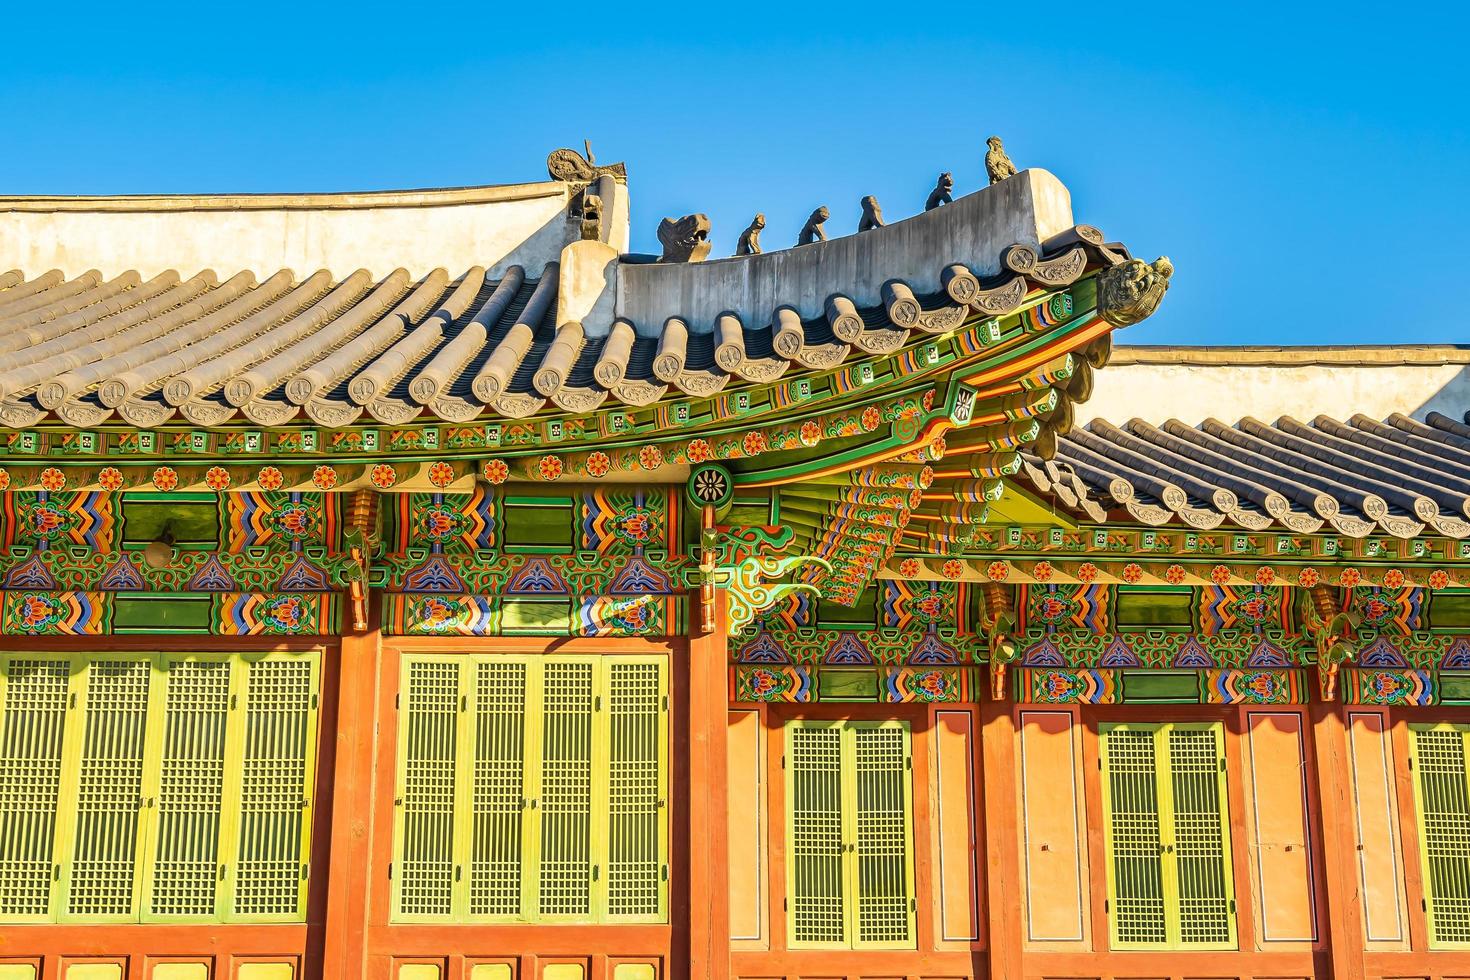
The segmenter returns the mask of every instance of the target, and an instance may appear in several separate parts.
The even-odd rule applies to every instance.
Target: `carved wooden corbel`
[[[1342,611],[1335,589],[1325,585],[1318,585],[1301,591],[1298,601],[1298,610],[1304,632],[1313,642],[1317,656],[1320,695],[1323,701],[1337,700],[1337,677],[1342,666],[1355,658],[1359,644],[1356,631],[1361,622],[1360,614]]]
[[[995,701],[1006,701],[1005,680],[1007,667],[1019,657],[1019,646],[1016,641],[1017,619],[1013,606],[1011,590],[999,582],[985,582],[982,587],[983,614],[982,625],[987,636],[990,662],[989,670],[992,696]]]
[[[353,628],[360,632],[367,629],[368,583],[371,555],[378,542],[378,494],[372,489],[359,489],[353,493],[350,503],[345,541],[352,561],[344,577],[352,613]]]

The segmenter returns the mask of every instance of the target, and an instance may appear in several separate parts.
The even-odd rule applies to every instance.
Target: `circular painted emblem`
[[[227,489],[232,481],[228,470],[221,466],[213,466],[205,473],[205,483],[209,488],[218,492]]]
[[[437,461],[430,466],[428,472],[428,480],[434,487],[442,489],[452,483],[455,477],[453,466],[446,461]]]
[[[696,506],[711,506],[718,509],[726,505],[733,498],[734,486],[733,479],[728,470],[718,464],[706,463],[697,467],[692,474],[687,485],[687,494],[690,501]]]

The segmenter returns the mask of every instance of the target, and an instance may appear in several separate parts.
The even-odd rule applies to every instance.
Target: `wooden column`
[[[320,977],[324,980],[361,980],[366,974],[366,931],[369,903],[374,770],[374,737],[377,676],[381,653],[381,592],[372,594],[366,631],[345,635],[341,640],[334,767],[330,819],[330,859]]]
[[[727,980],[730,972],[730,948],[727,797],[728,655],[726,629],[726,597],[723,589],[716,594],[716,629],[708,633],[701,632],[699,591],[690,593],[689,693],[687,750],[689,759],[688,840],[689,896],[688,976],[693,980]]]
[[[1344,713],[1341,704],[1316,702],[1310,707],[1316,762],[1316,787],[1320,820],[1322,862],[1328,948],[1334,980],[1361,980],[1365,977],[1364,930],[1357,861],[1352,786]]]
[[[1022,944],[1021,897],[1024,893],[1020,870],[1015,761],[1017,730],[1013,704],[988,701],[981,705],[982,770],[984,813],[982,828],[984,847],[989,977],[993,980],[1009,980],[1022,977]]]

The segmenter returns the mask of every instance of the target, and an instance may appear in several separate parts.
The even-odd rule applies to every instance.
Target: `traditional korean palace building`
[[[1114,348],[1164,298],[1172,273],[1077,219],[1066,187],[1046,171],[994,172],[991,185],[885,225],[876,201],[839,209],[828,241],[816,211],[799,247],[761,241],[757,219],[732,258],[712,259],[703,215],[663,222],[661,257],[629,255],[626,171],[558,150],[545,183],[408,192],[282,196],[0,198],[0,980],[958,980],[962,978],[1465,978],[1470,967],[1470,349]]]

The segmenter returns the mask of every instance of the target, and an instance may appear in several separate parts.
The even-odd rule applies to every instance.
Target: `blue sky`
[[[0,194],[348,190],[542,180],[546,152],[590,138],[600,161],[626,160],[632,177],[634,249],[656,250],[657,219],[701,210],[712,217],[716,255],[729,253],[752,212],[765,212],[767,248],[787,244],[818,203],[832,208],[829,235],[853,231],[861,195],[876,194],[890,221],[919,210],[939,170],[953,171],[960,193],[983,184],[983,138],[1000,133],[1018,165],[1047,167],[1071,187],[1076,216],[1148,257],[1168,253],[1178,270],[1161,313],[1119,337],[1126,343],[1469,343],[1456,299],[1470,263],[1470,104],[1462,74],[1470,16],[1461,4],[884,4],[499,5],[252,4],[123,5],[31,5],[7,12],[0,78]]]

